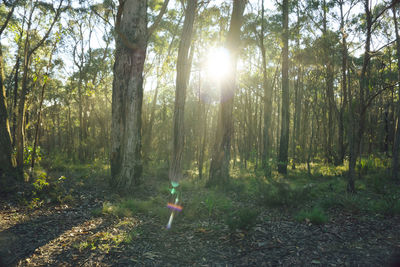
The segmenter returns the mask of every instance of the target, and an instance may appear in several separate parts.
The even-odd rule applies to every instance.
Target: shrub
[[[309,220],[311,223],[316,224],[322,224],[326,223],[329,219],[327,215],[325,213],[321,208],[317,206],[310,210],[303,210],[298,213],[296,217],[295,217],[297,221],[305,221]]]
[[[399,214],[400,214],[400,199],[397,198],[392,196],[390,196],[376,201],[372,201],[369,205],[368,209],[373,212],[376,213],[384,215],[393,216]]]
[[[312,186],[307,186],[295,188],[291,188],[289,184],[284,183],[280,183],[268,184],[261,181],[257,181],[253,188],[255,194],[255,198],[258,203],[265,206],[270,207],[295,207],[302,204],[306,201],[310,199],[310,194]]]
[[[228,226],[231,231],[235,231],[236,229],[247,230],[251,229],[256,223],[259,212],[255,210],[248,208],[241,208],[231,213],[225,218],[225,222]]]

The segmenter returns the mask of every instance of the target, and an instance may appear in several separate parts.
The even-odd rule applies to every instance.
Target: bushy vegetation
[[[327,222],[328,222],[329,219],[325,212],[320,207],[316,206],[316,207],[306,210],[301,210],[295,217],[297,221],[301,222],[305,221],[306,222],[310,222],[314,224],[323,224]]]

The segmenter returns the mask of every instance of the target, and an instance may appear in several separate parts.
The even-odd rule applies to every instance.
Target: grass
[[[102,209],[96,209],[93,211],[93,215],[109,215],[119,217],[131,217],[138,214],[142,214],[156,217],[163,218],[168,216],[169,210],[165,206],[164,201],[159,197],[152,197],[146,200],[143,200],[132,198],[123,199],[115,203],[107,202],[104,203]]]
[[[370,157],[361,160],[358,168],[364,178],[356,180],[357,194],[353,195],[346,193],[346,178],[347,164],[340,166],[329,165],[320,163],[312,163],[312,173],[308,174],[306,164],[297,164],[295,171],[289,168],[287,176],[273,172],[271,179],[265,179],[261,171],[257,169],[253,171],[234,168],[230,182],[222,187],[208,189],[204,187],[206,180],[199,180],[193,175],[181,182],[179,189],[182,193],[181,199],[184,209],[175,219],[191,223],[207,221],[212,221],[227,225],[229,229],[233,231],[237,229],[247,230],[254,226],[261,211],[270,210],[285,211],[298,221],[306,220],[316,224],[329,222],[329,217],[338,212],[344,212],[359,215],[367,214],[372,215],[395,216],[400,214],[400,189],[387,177],[388,162],[377,157]],[[42,205],[47,202],[47,197],[58,203],[75,203],[74,195],[70,192],[64,192],[63,186],[66,181],[74,180],[76,184],[86,187],[93,187],[99,182],[107,182],[110,176],[109,166],[99,159],[91,164],[75,164],[70,161],[57,157],[54,164],[50,164],[53,172],[49,175],[39,168],[33,186],[36,193],[28,204],[34,207]],[[137,191],[142,193],[133,197],[124,198],[116,195],[110,202],[104,202],[103,207],[93,210],[92,215],[97,216],[133,217],[137,215],[144,215],[163,220],[167,220],[170,212],[165,206],[168,201],[170,185],[167,179],[156,176],[145,180],[144,184],[139,187]],[[196,171],[187,171],[193,174]],[[164,165],[159,169],[165,169]]]
[[[259,211],[257,210],[252,209],[248,208],[241,208],[237,210],[226,216],[225,222],[231,231],[234,231],[238,229],[243,230],[248,230],[252,228],[257,222],[257,218],[259,215]]]
[[[313,208],[306,210],[301,210],[295,217],[296,220],[300,222],[307,221],[305,222],[310,222],[314,224],[319,224],[317,225],[323,224],[329,221],[329,217],[327,215],[323,210],[323,209],[317,206]]]

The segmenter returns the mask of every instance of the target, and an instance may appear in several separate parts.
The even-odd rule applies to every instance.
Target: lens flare
[[[222,47],[218,47],[216,48],[212,48],[209,52],[207,58],[206,68],[210,76],[215,79],[222,79],[226,77],[231,70],[230,68],[231,62],[229,51],[226,48]]]
[[[183,207],[182,206],[170,203],[168,203],[167,206],[169,209],[177,211],[182,211]]]

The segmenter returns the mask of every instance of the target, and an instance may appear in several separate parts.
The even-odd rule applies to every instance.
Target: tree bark
[[[367,68],[368,68],[371,56],[370,53],[370,49],[372,26],[372,21],[371,10],[369,4],[370,4],[369,0],[364,0],[364,7],[366,15],[366,22],[367,32],[363,64],[361,72],[359,84],[360,90],[359,94],[360,99],[359,103],[359,118],[357,127],[356,131],[357,135],[354,134],[353,140],[349,142],[350,148],[350,152],[348,182],[347,190],[351,193],[355,192],[354,178],[355,174],[355,169],[357,157],[360,152],[361,144],[364,131],[366,104],[365,94],[369,84],[369,78],[367,74]],[[355,121],[354,116],[355,118],[354,110],[352,110],[353,123]],[[349,127],[353,129],[353,126]]]
[[[43,83],[41,92],[39,105],[38,110],[37,120],[35,128],[34,141],[34,143],[31,156],[31,164],[29,174],[31,179],[33,174],[35,165],[36,153],[37,148],[38,144],[38,138],[40,129],[40,125],[42,109],[42,105],[43,103],[45,90],[52,63],[52,57],[57,45],[58,41],[55,41],[53,45],[52,51],[51,51],[48,64],[47,66],[46,73],[47,77],[45,77]],[[59,132],[59,127],[57,127],[57,128]],[[59,113],[57,113],[58,115],[59,117]]]
[[[289,76],[288,71],[289,67],[288,48],[289,33],[288,28],[289,0],[283,0],[282,8],[283,12],[283,27],[282,40],[283,44],[282,63],[282,99],[281,130],[279,151],[278,160],[278,172],[282,174],[287,174],[288,154],[289,132],[289,122],[290,118],[289,105]]]
[[[0,149],[0,180],[4,174],[8,173],[14,169],[15,163],[12,154],[12,145],[10,132],[8,115],[7,106],[6,93],[4,83],[5,78],[4,73],[3,60],[1,40],[1,35],[6,27],[14,11],[15,4],[8,13],[6,20],[0,29],[0,91]]]
[[[243,13],[248,0],[234,0],[230,26],[227,36],[226,43],[226,47],[229,51],[231,60],[228,75],[222,83],[221,90],[221,96],[216,137],[214,145],[210,168],[209,179],[206,186],[220,185],[224,184],[229,178],[230,151],[231,147],[231,139],[233,128],[232,112],[233,110],[233,100],[235,88],[236,69],[238,54],[238,48],[240,44],[240,30],[242,23]]]
[[[186,92],[190,76],[190,68],[189,49],[191,44],[194,20],[197,4],[197,0],[192,0],[187,2],[187,4],[181,38],[178,52],[176,84],[174,113],[173,120],[173,148],[171,162],[169,172],[169,179],[172,181],[179,182],[182,178],[182,159],[184,144],[184,116],[186,96]]]
[[[338,146],[339,154],[337,158],[336,165],[342,165],[344,160],[345,155],[344,134],[344,114],[346,109],[347,101],[347,82],[346,78],[347,76],[346,72],[347,68],[347,46],[346,35],[344,27],[343,1],[339,1],[340,9],[340,19],[341,17],[340,27],[342,34],[342,62],[341,66],[342,78],[341,83],[342,97],[342,101],[340,109],[339,118]]]
[[[2,48],[0,43],[0,91],[1,89],[0,96],[0,145],[1,149],[0,154],[0,178],[2,178],[3,174],[7,173],[13,169],[15,164],[13,159],[12,152],[11,136],[10,133],[8,116],[7,107],[6,95],[4,83],[4,74],[2,52]]]
[[[116,26],[117,31],[115,57],[112,102],[111,152],[111,185],[116,189],[124,191],[132,190],[139,182],[142,172],[141,143],[141,116],[143,92],[143,70],[147,46],[147,1],[137,0],[130,0],[132,1],[121,2],[118,11]]]
[[[18,174],[21,178],[23,175],[24,154],[25,138],[25,104],[26,96],[28,92],[28,74],[31,58],[35,51],[44,44],[45,41],[48,37],[53,27],[60,17],[63,0],[61,0],[59,4],[52,22],[46,33],[44,35],[34,46],[31,46],[29,33],[31,28],[32,22],[32,18],[34,10],[37,5],[33,5],[29,16],[27,30],[27,34],[24,47],[24,60],[23,67],[22,88],[19,102],[18,111],[16,139],[17,153],[16,159],[17,161],[17,168]]]
[[[272,138],[271,137],[270,130],[272,107],[272,95],[273,87],[268,85],[267,69],[266,64],[267,66],[266,59],[266,51],[264,45],[264,0],[262,2],[262,16],[260,39],[260,47],[262,58],[263,83],[264,96],[263,101],[264,99],[264,113],[263,140],[262,165],[264,172],[264,176],[267,178],[271,176],[270,155],[271,146],[271,142]]]
[[[395,135],[395,139],[393,148],[392,169],[392,178],[396,180],[399,178],[398,171],[399,173],[399,161],[400,139],[400,83],[398,86],[398,94],[397,113],[396,126]],[[396,6],[393,6],[392,10],[393,12],[393,18],[395,27],[396,41],[397,63],[397,69],[398,81],[400,81],[400,38],[399,34],[398,23],[396,13]]]

